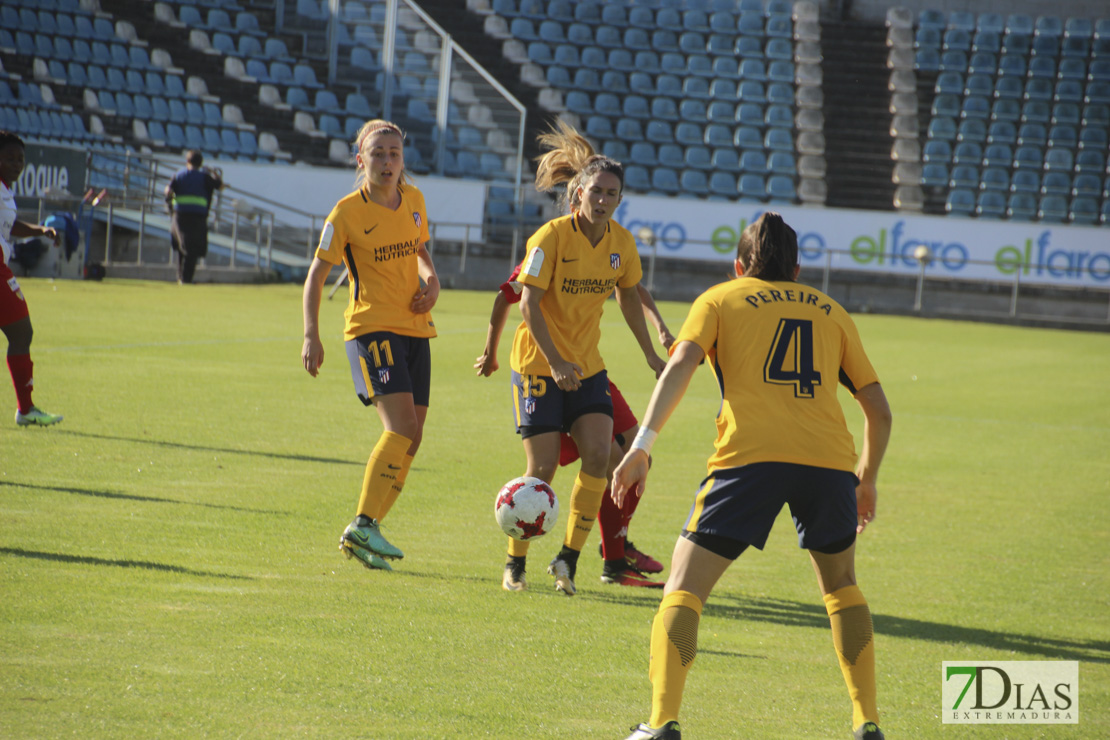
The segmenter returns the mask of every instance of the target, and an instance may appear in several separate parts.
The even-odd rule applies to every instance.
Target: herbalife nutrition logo
[[[1079,722],[1078,679],[1078,661],[1009,661],[987,662],[946,662],[942,663],[943,723],[978,724],[1074,724]]]

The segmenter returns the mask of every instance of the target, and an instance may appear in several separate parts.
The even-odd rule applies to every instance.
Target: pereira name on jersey
[[[827,315],[831,314],[832,304],[827,301],[827,297],[800,289],[789,289],[779,290],[770,289],[758,291],[751,295],[746,296],[745,300],[748,304],[757,309],[766,304],[772,304],[780,302],[788,302],[799,303],[816,307]]]

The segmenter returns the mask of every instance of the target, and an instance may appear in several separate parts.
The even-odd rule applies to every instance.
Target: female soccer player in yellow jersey
[[[566,183],[565,198],[570,214],[548,222],[529,239],[523,267],[517,279],[523,286],[520,304],[524,321],[516,330],[510,360],[515,421],[527,455],[527,474],[550,482],[558,466],[562,431],[570,433],[578,448],[582,465],[573,485],[564,546],[548,567],[556,589],[569,596],[576,592],[574,581],[578,558],[596,519],[605,490],[613,422],[613,406],[604,363],[599,352],[600,322],[606,300],[616,289],[621,311],[656,376],[667,363],[656,354],[645,321],[637,288],[642,272],[634,237],[611,218],[621,198],[624,170],[618,162],[595,153],[592,146],[574,129],[560,120],[556,128],[538,138],[541,145],[549,150],[539,159],[535,184],[541,192]],[[510,539],[506,569],[523,571],[529,543]]]
[[[855,538],[876,515],[877,476],[892,426],[889,406],[851,318],[841,306],[821,292],[795,282],[799,270],[797,236],[777,213],[765,213],[741,233],[735,264],[737,278],[708,290],[695,301],[671,351],[671,361],[658,381],[637,437],[614,474],[613,495],[617,504],[643,490],[652,443],[680,401],[697,366],[708,357],[722,390],[714,454],[673,554],[670,576],[651,631],[649,677],[653,686],[651,719],[635,728],[627,740],[681,740],[678,718],[686,677],[697,652],[698,627],[703,606],[720,575],[750,544],[762,549],[779,510],[789,503],[801,547],[808,549],[832,627],[833,642],[852,703],[855,740],[882,740],[877,711],[872,620],[867,603],[856,583],[854,560]],[[836,395],[838,381],[853,394],[865,416],[863,446],[859,459]]]
[[[404,133],[394,123],[373,119],[362,126],[357,135],[358,190],[341,199],[328,216],[304,286],[303,301],[304,325],[303,366],[314,378],[325,359],[318,326],[320,300],[327,275],[333,266],[344,262],[350,277],[344,336],[355,389],[363,404],[375,406],[384,428],[367,464],[355,518],[341,536],[340,549],[369,568],[391,570],[387,560],[403,558],[402,551],[383,538],[379,525],[398,498],[421,440],[429,403],[430,369],[429,338],[437,335],[430,313],[438,298],[439,283],[431,257],[426,248],[429,234],[423,194],[405,181],[403,151]]]

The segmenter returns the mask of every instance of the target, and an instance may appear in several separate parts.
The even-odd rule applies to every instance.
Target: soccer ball
[[[546,482],[534,477],[518,477],[505,484],[499,491],[495,501],[495,517],[502,530],[511,537],[518,540],[527,541],[544,535],[554,526],[558,517],[558,501],[553,490]]]

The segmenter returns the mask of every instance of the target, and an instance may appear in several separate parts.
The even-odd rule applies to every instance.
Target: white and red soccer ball
[[[518,477],[505,484],[500,490],[495,501],[495,517],[502,530],[511,537],[518,540],[527,541],[544,535],[555,526],[558,516],[559,505],[555,493],[547,483],[535,477]]]

